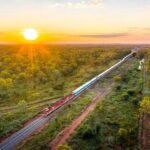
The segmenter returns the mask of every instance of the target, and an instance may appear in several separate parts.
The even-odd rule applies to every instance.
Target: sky
[[[24,41],[22,34],[23,30],[27,28],[32,28],[36,29],[39,33],[39,42],[52,43],[140,43],[150,43],[150,0],[0,0],[0,43],[18,43]]]

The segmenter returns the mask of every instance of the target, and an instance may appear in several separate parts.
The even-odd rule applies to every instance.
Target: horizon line
[[[0,43],[0,45],[150,45],[150,43],[118,43],[120,42],[116,43],[108,43],[110,42],[106,43],[95,43],[81,42],[82,43],[78,42],[67,42],[61,43],[63,42],[53,43],[8,43],[10,42],[7,43],[3,42],[5,43]]]

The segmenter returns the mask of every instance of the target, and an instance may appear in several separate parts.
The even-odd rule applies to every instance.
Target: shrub
[[[73,150],[71,147],[66,144],[62,145],[59,145],[57,148],[57,150]]]

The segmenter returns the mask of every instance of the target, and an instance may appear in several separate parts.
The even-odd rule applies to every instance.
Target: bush
[[[145,114],[150,114],[150,97],[149,99],[145,99],[140,102],[140,107],[142,108],[140,108],[142,112],[147,113]]]
[[[71,147],[66,144],[62,145],[59,145],[57,148],[57,150],[73,150]]]

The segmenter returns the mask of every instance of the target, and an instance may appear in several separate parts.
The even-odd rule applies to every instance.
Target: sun
[[[27,29],[26,29],[23,31],[23,35],[26,40],[32,41],[37,39],[39,35],[39,34],[35,29],[29,28]]]

